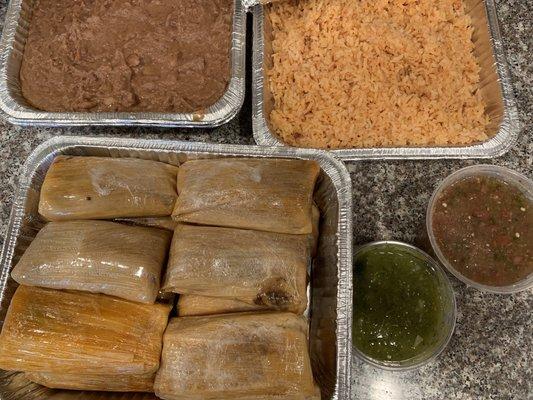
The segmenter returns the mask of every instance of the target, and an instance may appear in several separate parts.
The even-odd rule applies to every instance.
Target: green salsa
[[[366,247],[356,254],[354,261],[354,303],[353,336],[354,344],[359,351],[374,360],[386,362],[395,362],[404,361],[422,354],[436,346],[442,338],[444,326],[444,316],[449,303],[443,284],[433,267],[414,249],[391,243],[384,243]]]

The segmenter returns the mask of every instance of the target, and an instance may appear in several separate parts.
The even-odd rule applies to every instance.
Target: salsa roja
[[[519,188],[493,176],[480,175],[467,177],[456,182],[442,191],[435,201],[432,218],[432,228],[434,237],[440,251],[453,268],[470,280],[485,285],[499,287],[512,285],[528,277],[533,271],[533,209],[532,200]]]

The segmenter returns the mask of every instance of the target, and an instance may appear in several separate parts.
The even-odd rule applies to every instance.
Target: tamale
[[[117,222],[130,225],[138,226],[142,226],[159,228],[168,230],[173,231],[177,225],[177,221],[176,221],[169,216],[165,217],[149,217],[127,218],[118,218],[113,221]]]
[[[309,236],[309,244],[311,258],[316,256],[318,240],[320,232],[319,231],[320,216],[320,212],[317,206],[313,203],[312,210],[312,232]]]
[[[183,163],[178,172],[178,189],[179,195],[172,217],[179,221],[205,225],[225,226],[283,233],[308,234],[312,232],[312,208],[314,187],[320,168],[316,162],[304,160],[276,159],[216,159],[194,160]]]
[[[52,222],[45,225],[38,233],[12,271],[12,278],[21,284],[59,289],[81,290],[102,293],[144,303],[154,303],[160,287],[161,271],[166,259],[172,233],[166,230],[143,227],[135,227],[107,221],[80,220]]]
[[[113,375],[105,374],[101,375],[83,374],[72,374],[39,372],[29,372],[24,374],[28,380],[49,388],[59,389],[80,390],[100,391],[123,392],[153,392],[153,387],[155,374],[135,375]]]
[[[82,374],[109,375],[152,374],[158,369],[163,335],[171,308],[167,305],[157,304],[150,305],[137,303],[105,295],[82,292],[62,291],[21,285],[17,289],[11,301],[0,337],[0,368],[13,371],[39,372],[69,374],[77,375]]]
[[[156,161],[128,158],[58,156],[48,170],[40,192],[39,213],[49,220],[90,219],[107,219],[124,217],[167,216],[171,214],[177,196],[176,187],[177,167]]]
[[[192,294],[236,300],[269,308],[299,313],[305,310],[307,302],[306,288],[308,253],[308,239],[306,235],[293,235],[240,229],[179,224],[175,230],[171,245],[170,254],[162,290],[185,294]]]
[[[307,326],[304,318],[288,313],[244,313],[194,317],[173,318],[164,333],[161,366],[156,375],[154,389],[157,396],[167,400],[222,399],[319,399],[320,395],[313,381],[307,345]]]
[[[258,305],[245,303],[237,300],[193,295],[180,295],[178,300],[177,307],[179,316],[198,316],[240,312],[264,310],[268,308]]]

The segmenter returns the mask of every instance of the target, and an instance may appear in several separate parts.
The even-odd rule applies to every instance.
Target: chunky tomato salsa
[[[443,191],[435,202],[432,225],[434,237],[439,248],[452,267],[469,279],[481,284],[498,287],[511,285],[525,279],[533,270],[533,209],[532,200],[517,187],[492,176],[475,176],[460,180]]]

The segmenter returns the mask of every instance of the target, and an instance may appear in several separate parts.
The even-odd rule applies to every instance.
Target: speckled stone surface
[[[411,372],[395,373],[375,369],[353,359],[353,399],[459,400],[474,399],[533,399],[533,320],[531,311],[533,304],[533,291],[507,296],[486,294],[470,289],[451,277],[456,293],[458,312],[456,331],[448,347],[440,357],[426,366]],[[396,239],[426,246],[423,235],[425,209],[431,193],[439,181],[451,172],[465,165],[475,164],[476,160],[464,161],[373,161],[348,163],[353,183],[354,217],[354,243],[359,244],[380,239]],[[57,134],[151,138],[228,143],[252,144],[249,89],[243,110],[237,118],[225,126],[211,130],[190,130],[131,128],[83,128],[61,129],[15,127],[0,121],[0,243],[4,241],[5,231],[18,174],[24,160],[37,145]],[[506,166],[531,176],[533,172],[533,56],[533,2],[528,0],[497,0],[497,8],[513,82],[522,127],[519,141],[507,155],[487,162]],[[0,20],[4,21],[5,1],[0,1]]]

